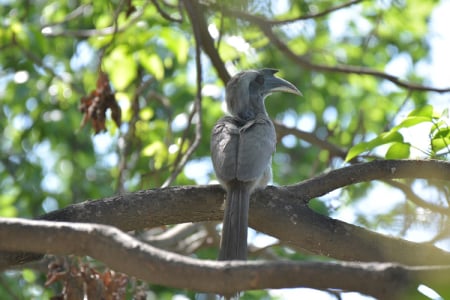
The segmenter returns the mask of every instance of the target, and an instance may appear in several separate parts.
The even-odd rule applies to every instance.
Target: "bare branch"
[[[428,209],[431,211],[445,215],[450,216],[450,208],[439,205],[432,203],[429,202],[423,199],[416,194],[414,192],[411,188],[411,187],[407,185],[397,181],[391,180],[386,180],[387,183],[403,192],[409,200],[418,206]]]
[[[162,17],[169,21],[177,23],[181,23],[183,20],[182,16],[180,13],[181,17],[179,18],[175,18],[173,17],[169,14],[164,11],[159,4],[157,0],[151,0],[155,7]]]
[[[287,45],[276,36],[271,27],[266,24],[257,23],[260,28],[274,45],[283,53],[293,61],[306,68],[313,70],[327,72],[333,72],[349,74],[369,75],[390,81],[399,86],[412,91],[427,91],[441,93],[445,93],[450,92],[450,87],[446,88],[438,88],[404,81],[395,76],[383,72],[360,66],[344,65],[340,65],[330,66],[313,63],[304,54],[303,56],[295,54]]]
[[[179,159],[175,165],[175,168],[168,179],[163,183],[162,187],[166,187],[170,185],[176,178],[183,169],[189,159],[200,144],[202,136],[202,75],[201,52],[200,48],[201,46],[201,31],[198,25],[191,20],[193,28],[194,35],[196,43],[195,49],[196,57],[195,55],[196,67],[196,79],[197,89],[196,96],[192,113],[190,117],[190,121],[196,116],[196,121],[194,141],[191,144],[184,155]],[[180,154],[182,150],[184,144],[181,144],[180,149]]]
[[[346,2],[340,5],[335,6],[322,11],[317,13],[313,13],[288,19],[280,20],[272,20],[259,16],[246,13],[238,10],[228,9],[221,7],[227,14],[238,17],[238,18],[249,21],[253,23],[262,23],[266,24],[270,26],[285,25],[291,23],[312,19],[314,19],[325,16],[335,11],[357,4],[364,0],[351,0],[353,1]]]
[[[83,256],[87,255],[102,261],[116,270],[149,282],[204,292],[223,293],[230,293],[240,290],[271,288],[281,288],[305,286],[319,289],[334,288],[357,291],[384,299],[393,299],[421,282],[431,286],[444,286],[450,274],[450,267],[409,267],[388,263],[365,263],[289,262],[285,261],[273,262],[254,261],[250,262],[220,262],[194,259],[158,249],[141,242],[115,228],[104,225],[24,220],[0,218],[0,249],[6,251],[31,251],[37,253],[73,254]]]
[[[300,139],[307,142],[312,144],[322,149],[329,151],[330,155],[332,156],[344,158],[346,157],[347,153],[346,151],[338,147],[333,144],[319,138],[313,134],[308,132],[302,131],[296,128],[290,128],[280,123],[275,121],[274,123],[277,133],[277,137],[283,137],[291,134]]]
[[[114,21],[114,25],[103,28],[95,29],[82,29],[72,30],[63,28],[60,24],[47,24],[42,27],[41,32],[44,36],[49,37],[57,37],[61,36],[81,38],[88,38],[94,36],[102,36],[113,35],[117,33],[123,32],[140,20],[146,8],[150,4],[147,0],[140,11],[132,15],[132,17],[128,19],[127,23],[119,28],[117,23],[117,19],[120,9],[115,11]],[[125,3],[121,2],[119,4],[119,9]]]
[[[333,11],[361,2],[362,1],[354,0],[329,9],[322,12],[292,19],[279,21],[273,20],[268,20],[262,17],[251,15],[241,11],[229,10],[225,9],[224,11],[230,16],[237,17],[250,22],[258,26],[264,33],[269,40],[283,53],[293,61],[303,67],[313,70],[325,72],[333,72],[349,74],[369,75],[390,81],[395,84],[411,91],[427,91],[441,93],[445,93],[450,92],[450,87],[444,88],[438,88],[409,82],[402,80],[395,76],[383,72],[360,66],[344,65],[340,65],[330,66],[314,63],[309,60],[306,55],[301,56],[296,54],[280,39],[276,35],[273,31],[273,26],[307,19],[316,18],[327,14]]]
[[[143,93],[149,86],[155,82],[155,77],[151,77],[144,81],[139,83],[134,94],[133,99],[131,103],[131,118],[128,125],[128,129],[125,133],[119,132],[119,140],[121,141],[118,145],[117,150],[119,158],[117,182],[116,187],[116,191],[120,194],[125,192],[124,184],[126,179],[128,175],[128,170],[132,168],[130,167],[135,165],[137,159],[137,155],[132,155],[132,148],[136,145],[136,141],[140,141],[136,137],[136,125],[140,118],[139,113],[141,109],[139,103],[139,99]]]

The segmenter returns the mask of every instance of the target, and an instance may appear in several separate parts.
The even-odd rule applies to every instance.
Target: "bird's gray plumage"
[[[211,140],[211,155],[214,168],[217,178],[227,192],[219,260],[245,260],[247,256],[247,236],[249,197],[255,189],[264,188],[271,179],[271,157],[275,150],[276,140],[275,128],[266,111],[264,103],[265,98],[273,92],[282,91],[301,95],[296,87],[287,81],[274,76],[277,71],[273,69],[263,69],[261,70],[251,70],[238,73],[228,83],[226,89],[226,99],[228,110],[231,116],[224,117],[217,122],[212,131]]]

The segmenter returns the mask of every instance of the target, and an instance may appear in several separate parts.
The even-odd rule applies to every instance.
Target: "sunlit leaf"
[[[409,113],[408,117],[414,117],[412,116],[419,117],[423,117],[431,119],[433,117],[433,113],[434,111],[433,106],[429,105],[425,105],[425,106],[418,108],[415,109]]]
[[[448,127],[446,128],[441,128],[434,133],[431,140],[431,144],[433,151],[438,152],[444,149],[449,149],[450,151],[450,128]]]
[[[360,143],[354,146],[349,150],[345,160],[349,161],[351,160],[360,154],[374,149],[375,148],[382,145],[395,142],[403,142],[403,136],[397,131],[392,131],[383,133],[378,136],[370,141]]]
[[[401,128],[406,128],[422,123],[429,122],[433,119],[431,118],[426,116],[422,116],[418,115],[420,116],[409,116],[405,119],[398,125],[394,127],[394,130],[397,130]]]
[[[387,159],[404,159],[409,158],[410,152],[410,145],[409,143],[405,143],[395,142],[389,148],[385,155],[386,160]]]
[[[104,66],[105,71],[109,74],[114,87],[117,90],[122,90],[126,88],[136,77],[137,66],[134,58],[129,52],[128,46],[123,45],[115,48],[108,57],[103,60]]]
[[[158,55],[153,53],[149,54],[147,54],[144,50],[139,52],[139,56],[140,62],[148,72],[155,76],[156,80],[162,80],[164,77],[164,65],[161,59]]]

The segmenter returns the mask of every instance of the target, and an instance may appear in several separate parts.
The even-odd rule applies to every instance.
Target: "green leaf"
[[[426,117],[431,119],[433,116],[433,106],[432,106],[428,104],[422,107],[414,109],[408,116],[409,117],[417,116],[418,117]]]
[[[448,127],[446,128],[441,128],[437,129],[435,133],[433,135],[431,141],[431,145],[433,152],[437,152],[443,149],[448,148],[450,147],[450,128]]]
[[[322,215],[329,216],[329,210],[326,204],[322,201],[318,199],[311,199],[313,200],[309,201],[308,206],[310,208],[317,213],[321,214]]]
[[[377,137],[367,142],[363,142],[352,147],[349,151],[346,157],[345,161],[347,162],[364,152],[370,151],[379,146],[390,143],[397,142],[403,142],[403,136],[397,131],[390,131],[381,134]]]
[[[425,116],[408,116],[407,118],[402,121],[399,125],[395,126],[392,130],[398,130],[402,128],[406,128],[411,127],[418,124],[432,121],[432,118]]]
[[[410,152],[410,144],[408,143],[404,143],[396,142],[391,145],[386,153],[385,158],[388,159],[404,159],[409,158]]]
[[[22,275],[24,279],[24,280],[30,283],[32,283],[36,281],[37,277],[34,271],[30,269],[25,269],[22,271]]]
[[[138,53],[140,63],[141,63],[146,70],[153,75],[154,75],[157,80],[162,80],[164,77],[164,72],[165,74],[163,62],[160,57],[156,54],[155,53],[147,55],[147,53],[143,50]]]
[[[109,75],[115,89],[118,90],[122,90],[126,88],[135,78],[137,73],[137,67],[136,62],[130,53],[128,53],[128,47],[123,44],[122,46],[116,47],[107,58],[104,59],[104,66],[106,71]]]
[[[166,146],[163,142],[159,141],[155,141],[155,142],[145,147],[142,151],[142,155],[144,156],[148,156],[153,157],[155,163],[155,167],[157,168],[161,168],[164,164],[164,163],[167,159],[168,155],[168,151]]]

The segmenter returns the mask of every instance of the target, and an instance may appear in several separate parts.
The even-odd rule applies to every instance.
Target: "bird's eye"
[[[256,79],[255,77],[255,82],[256,82],[261,85],[263,85],[265,80],[263,75],[257,75]]]

